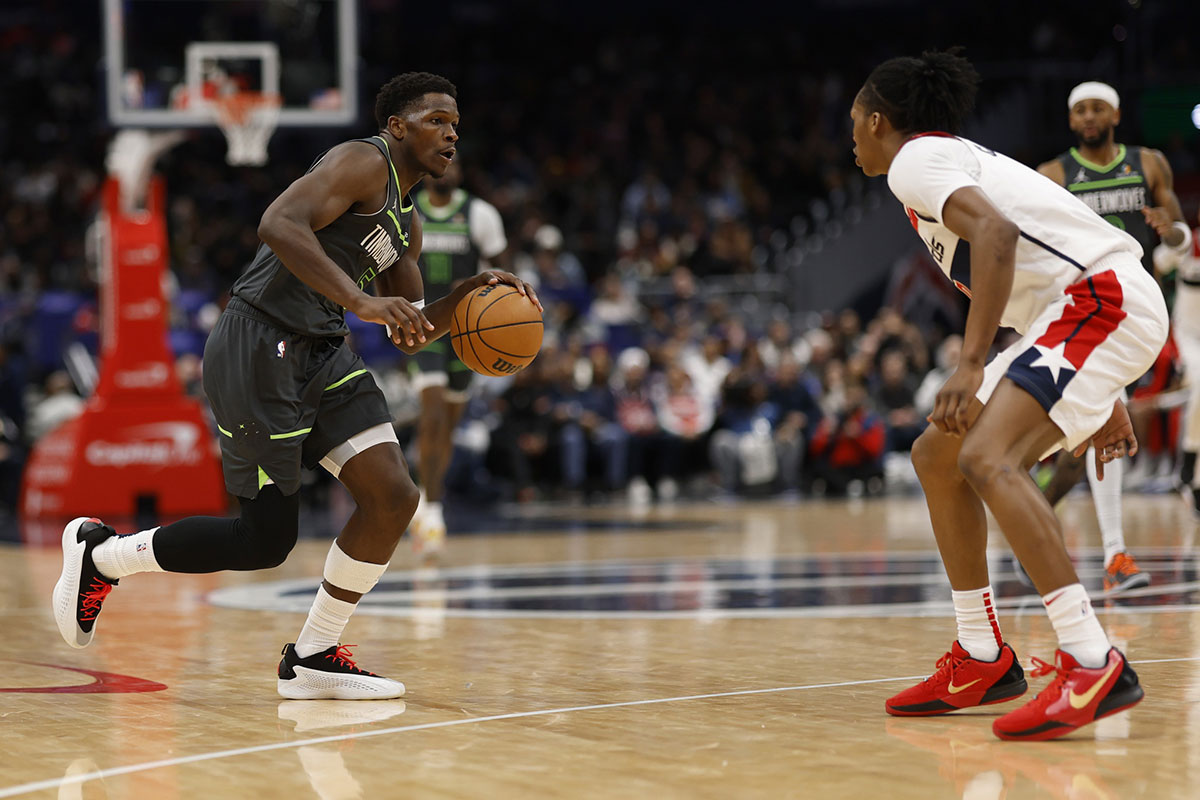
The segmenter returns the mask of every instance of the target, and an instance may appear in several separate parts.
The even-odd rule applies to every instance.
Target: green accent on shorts
[[[313,429],[309,427],[290,432],[278,434],[272,434],[268,437],[272,440],[275,440],[291,438],[309,433]]]
[[[260,490],[272,480],[270,478],[260,465],[258,468],[258,487]]]
[[[229,431],[225,429],[218,424],[217,426],[220,433],[227,437],[233,438],[233,434]]]
[[[352,379],[368,372],[366,369],[361,369],[350,373],[338,381],[325,387],[324,391],[330,391],[344,384]],[[273,435],[272,438],[276,438]]]

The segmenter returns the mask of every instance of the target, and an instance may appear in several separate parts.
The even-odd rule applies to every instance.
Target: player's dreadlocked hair
[[[409,72],[395,76],[382,86],[376,97],[375,108],[375,116],[380,130],[386,128],[388,119],[395,115],[401,115],[409,109],[412,104],[428,93],[442,93],[457,98],[455,85],[443,77],[428,72]]]
[[[960,55],[962,48],[956,47],[943,52],[926,50],[919,58],[907,57],[892,58],[874,69],[862,88],[859,98],[867,112],[882,112],[898,132],[907,133],[938,131],[957,134],[972,108],[980,78],[973,66]]]

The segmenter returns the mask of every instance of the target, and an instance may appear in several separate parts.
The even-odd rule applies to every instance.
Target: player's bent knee
[[[265,569],[277,567],[283,563],[297,543],[299,526],[298,517],[299,506],[298,493],[285,497],[275,485],[264,486],[255,500],[242,500],[242,512],[239,520],[245,552],[246,569]]]
[[[282,536],[264,537],[253,543],[252,550],[256,556],[257,568],[262,569],[268,569],[278,567],[284,563],[297,542],[297,537],[292,534],[289,538],[286,534]]]
[[[366,512],[374,516],[383,516],[392,518],[402,526],[414,515],[419,501],[419,490],[406,471],[398,469],[378,477],[367,494],[359,499],[359,506]]]
[[[920,477],[949,477],[955,472],[957,441],[930,425],[915,441],[911,449],[911,457],[914,468]]]
[[[968,436],[959,451],[957,461],[957,469],[976,491],[984,490],[994,483],[996,478],[1013,471],[1012,465],[1004,462],[998,455]]]

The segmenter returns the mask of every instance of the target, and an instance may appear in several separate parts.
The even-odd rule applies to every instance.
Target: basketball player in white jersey
[[[1200,450],[1200,227],[1193,231],[1187,246],[1174,248],[1165,243],[1159,245],[1154,252],[1154,267],[1161,276],[1176,270],[1176,292],[1172,316],[1174,337],[1183,361],[1188,392],[1188,399],[1184,414],[1182,447],[1183,453],[1180,481],[1186,494],[1190,494],[1194,514],[1200,519],[1200,477],[1196,469],[1197,454]]]
[[[931,677],[887,700],[886,711],[897,716],[931,715],[1014,699],[1028,689],[1023,672],[996,621],[987,567],[987,505],[1040,592],[1059,642],[1054,664],[1035,659],[1035,676],[1054,674],[1054,680],[1031,701],[994,721],[993,732],[1002,739],[1035,740],[1057,737],[1140,702],[1144,692],[1123,654],[1111,646],[1062,544],[1059,520],[1028,474],[1033,462],[1063,447],[1079,452],[1094,444],[1101,476],[1104,463],[1136,451],[1136,442],[1120,392],[1150,366],[1168,336],[1167,310],[1155,280],[1140,266],[1141,246],[1054,182],[1006,156],[954,135],[973,105],[979,75],[967,61],[952,52],[929,52],[918,58],[894,58],[874,69],[855,99],[851,112],[856,160],[867,176],[884,174],[919,236],[948,277],[971,298],[960,365],[938,394],[928,427],[913,447],[912,458],[925,492],[936,539],[952,588],[959,635]],[[1013,327],[1023,337],[984,365],[999,326]]]

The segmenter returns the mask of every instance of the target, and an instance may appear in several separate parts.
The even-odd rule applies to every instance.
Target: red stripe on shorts
[[[1121,307],[1123,300],[1123,291],[1115,273],[1110,270],[1088,278],[1068,286],[1065,293],[1072,297],[1073,303],[1066,307],[1061,317],[1052,323],[1035,343],[1051,348],[1065,342],[1064,357],[1078,369],[1096,347],[1100,345],[1128,314]]]

